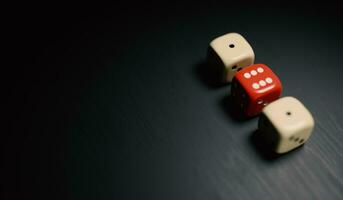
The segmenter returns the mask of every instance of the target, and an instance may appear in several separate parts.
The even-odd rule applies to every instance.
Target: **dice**
[[[277,76],[269,67],[264,64],[254,64],[255,55],[253,50],[249,43],[239,33],[229,33],[215,39],[210,43],[207,54],[207,61],[210,66],[211,72],[217,72],[211,76],[215,77],[224,83],[231,82],[231,101],[234,111],[240,112],[232,114],[241,114],[245,117],[251,117],[262,113],[259,119],[258,126],[260,137],[264,139],[277,153],[285,153],[294,149],[304,144],[309,138],[314,128],[314,121],[312,115],[300,101],[293,97],[286,97],[279,99],[282,92],[282,86],[281,82]]]
[[[237,72],[232,82],[231,91],[231,95],[233,99],[235,106],[239,108],[241,114],[245,116],[250,117],[254,116],[260,113],[265,106],[272,102],[276,100],[280,97],[282,90],[282,85],[279,79],[273,72],[270,68],[263,64],[255,64],[241,70]]]
[[[262,114],[259,119],[258,127],[261,135],[264,139],[266,143],[270,145],[277,153],[285,153],[300,146],[306,142],[309,138],[314,128],[314,119],[309,111],[300,101],[293,97],[284,97],[275,101],[264,108]]]
[[[208,51],[208,62],[212,64],[210,65],[217,68],[216,71],[220,71],[220,78],[224,82],[231,82],[233,78],[237,71],[239,71],[245,67],[253,64],[255,56],[252,48],[248,42],[244,38],[244,37],[237,33],[229,33],[215,39],[210,43]]]

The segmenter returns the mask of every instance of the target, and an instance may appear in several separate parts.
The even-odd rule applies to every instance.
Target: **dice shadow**
[[[203,60],[195,65],[194,70],[195,73],[198,79],[206,86],[211,89],[216,89],[229,85],[229,83],[224,83],[221,81],[222,75],[220,69],[218,69],[218,68],[211,66],[207,60]]]
[[[231,95],[227,95],[219,102],[220,106],[227,116],[235,122],[240,123],[249,121],[253,119],[255,117],[246,117],[237,106],[234,102],[233,98]]]
[[[249,140],[250,145],[254,150],[264,161],[271,162],[282,159],[288,158],[295,155],[297,151],[298,152],[303,150],[302,146],[291,151],[283,154],[279,154],[273,151],[272,147],[264,141],[260,135],[261,135],[261,132],[257,129],[251,133],[248,140]]]

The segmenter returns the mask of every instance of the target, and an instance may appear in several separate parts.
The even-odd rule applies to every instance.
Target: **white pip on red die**
[[[231,88],[231,96],[233,97],[233,101],[240,110],[240,113],[248,117],[254,116],[260,113],[267,104],[272,102],[276,100],[280,97],[282,90],[282,85],[279,79],[270,68],[263,64],[255,64],[241,70],[237,72],[233,80]]]
[[[261,116],[259,120],[258,127],[261,135],[267,143],[273,148],[275,152],[280,153],[284,153],[296,148],[300,146],[306,142],[309,138],[314,128],[314,119],[309,111],[300,101],[293,97],[284,97],[275,101],[264,108]]]
[[[236,72],[248,66],[253,64],[255,56],[252,48],[248,42],[246,41],[244,37],[237,33],[229,33],[215,39],[210,43],[208,51],[208,60],[212,65],[214,67],[219,67],[221,72],[222,80],[224,82],[231,82]]]

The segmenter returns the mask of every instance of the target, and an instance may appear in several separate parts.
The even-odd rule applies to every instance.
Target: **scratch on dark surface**
[[[340,132],[343,133],[343,129],[337,121],[335,117],[329,112],[327,112],[331,121],[332,122],[334,127]]]

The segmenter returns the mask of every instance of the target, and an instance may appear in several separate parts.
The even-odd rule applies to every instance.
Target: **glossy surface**
[[[278,153],[285,153],[296,148],[304,144],[308,140],[311,135],[314,128],[315,124],[314,120],[309,110],[297,99],[293,97],[284,97],[275,101],[268,105],[263,109],[263,113],[268,120],[268,124],[259,123],[259,129],[262,135],[266,132],[273,132],[265,134],[277,134],[279,139],[276,146],[274,150]]]
[[[282,86],[281,82],[278,77],[270,68],[263,64],[254,64],[243,69],[236,73],[235,77],[232,84],[231,91],[231,95],[233,96],[236,106],[244,105],[240,107],[245,116],[254,116],[259,114],[265,106],[279,98],[282,92]]]
[[[255,55],[253,49],[244,37],[238,33],[228,33],[218,37],[210,42],[210,46],[218,56],[224,66],[224,82],[231,82],[233,78],[237,71],[241,70],[243,68],[253,64],[254,63]],[[213,58],[208,58],[211,59]]]

